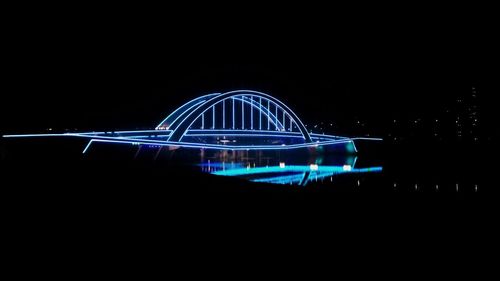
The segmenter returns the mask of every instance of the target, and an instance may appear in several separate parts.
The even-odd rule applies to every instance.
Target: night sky
[[[480,87],[485,100],[494,89],[488,87],[488,60],[481,48],[485,43],[482,37],[471,37],[475,30],[467,26],[453,26],[449,23],[424,27],[418,21],[394,22],[403,18],[382,21],[376,24],[365,23],[337,25],[324,17],[306,24],[301,21],[282,21],[258,23],[234,18],[193,26],[175,20],[159,20],[140,24],[135,21],[121,21],[103,17],[98,19],[74,20],[69,16],[58,20],[47,18],[37,24],[33,22],[19,23],[10,35],[7,86],[2,95],[2,130],[10,132],[35,132],[48,128],[90,130],[152,128],[174,109],[190,99],[202,94],[238,89],[252,89],[266,92],[282,100],[298,113],[305,123],[312,124],[317,120],[348,121],[360,118],[382,123],[387,119],[438,110],[475,85]],[[237,24],[228,27],[227,21]]]

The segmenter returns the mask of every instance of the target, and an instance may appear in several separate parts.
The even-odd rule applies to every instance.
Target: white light
[[[351,171],[352,170],[352,166],[350,165],[343,165],[343,171]]]
[[[317,164],[310,164],[310,170],[315,171],[317,171],[319,168]]]
[[[280,168],[285,168],[286,166],[285,162],[280,162],[279,165]]]

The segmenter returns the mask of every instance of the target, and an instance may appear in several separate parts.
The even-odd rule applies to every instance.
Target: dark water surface
[[[43,254],[77,244],[79,252],[98,252],[103,249],[111,249],[115,254],[131,250],[130,245],[141,245],[153,250],[166,244],[171,248],[180,247],[179,253],[184,253],[187,245],[205,246],[236,245],[281,245],[287,249],[301,241],[308,248],[316,242],[315,248],[323,249],[328,241],[338,247],[365,247],[380,245],[377,254],[385,251],[386,246],[401,241],[417,248],[439,242],[463,249],[464,242],[474,245],[493,233],[497,211],[495,167],[482,150],[438,149],[430,150],[401,147],[386,147],[379,153],[352,155],[323,155],[319,153],[247,152],[236,153],[207,151],[159,150],[155,147],[132,148],[128,146],[96,146],[87,156],[80,153],[86,143],[51,140],[50,143],[26,143],[4,144],[5,152],[1,164],[1,195],[5,227],[10,241],[18,241],[15,253],[23,253],[17,249],[37,249],[42,259]]]
[[[184,186],[195,191],[198,187],[204,191],[218,190],[218,181],[230,191],[237,192],[238,188],[226,186],[226,181],[236,180],[251,187],[261,186],[271,190],[318,190],[373,193],[410,193],[470,195],[487,192],[495,192],[495,162],[491,160],[492,150],[475,147],[461,147],[447,148],[443,147],[425,148],[414,146],[403,147],[386,145],[367,149],[356,155],[340,154],[326,154],[317,149],[265,151],[230,151],[166,148],[154,146],[138,146],[107,144],[96,145],[86,154],[81,154],[81,147],[85,145],[80,141],[52,140],[30,141],[17,140],[3,145],[2,173],[4,177],[19,175],[14,181],[23,179],[25,175],[44,173],[56,182],[70,175],[78,177],[81,182],[89,181],[106,182],[110,180],[125,181],[129,179],[142,179],[145,186],[153,185],[159,188],[163,185],[175,185],[177,190]],[[216,184],[207,188],[198,186],[200,178],[202,183],[207,177]],[[71,180],[68,185],[76,183]],[[118,178],[115,173],[121,173]]]

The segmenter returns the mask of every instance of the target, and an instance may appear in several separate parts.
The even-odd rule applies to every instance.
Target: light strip
[[[283,111],[283,125],[282,123],[283,127],[283,131],[286,130],[286,123],[285,114],[285,110],[281,110]]]
[[[5,135],[2,137],[9,138],[13,138],[30,137],[46,137],[63,136],[67,134],[17,134],[15,135]]]
[[[85,154],[90,147],[92,143],[94,140],[90,140],[87,145],[82,152],[82,154]]]
[[[353,148],[356,154],[358,152],[357,148],[354,142],[354,141],[351,140],[351,143]]]
[[[279,129],[277,125],[278,121],[278,106],[279,105],[275,104],[275,117],[276,119],[275,126],[277,132]]]
[[[9,138],[34,137],[47,137],[68,136],[72,136],[89,137],[98,136],[101,134],[106,134],[106,132],[86,132],[82,133],[73,133],[51,134],[25,134],[5,135],[2,137]],[[312,133],[311,136],[321,138],[329,138],[345,140],[363,140],[380,141],[384,140],[381,138],[377,138],[355,137],[352,138],[340,136],[318,134]],[[155,133],[159,132],[164,133],[171,133],[171,130],[160,131],[154,130],[140,130],[136,131],[117,131],[112,134],[131,133],[135,132],[140,133]],[[220,135],[238,134],[242,131],[234,130],[212,130]],[[200,133],[206,133],[206,136],[211,136],[210,130],[189,129],[187,136],[188,135]],[[253,131],[248,131],[246,132],[259,133],[273,133],[265,130],[255,130]],[[298,132],[286,132],[282,134],[293,135],[293,134],[302,135]],[[130,137],[141,137],[139,136],[127,136]],[[118,137],[108,137],[111,138],[120,138]],[[163,136],[168,136],[167,134]]]
[[[270,112],[270,101],[268,98],[267,103],[268,101],[268,107],[267,111]],[[267,123],[268,127],[268,132],[270,129],[270,120],[268,117],[268,125]]]
[[[221,134],[226,133],[241,133],[242,131],[243,130],[239,130],[225,129],[227,130],[217,129],[213,130],[209,129],[202,130],[198,129],[191,129],[187,132],[190,133],[205,133],[220,132]],[[263,130],[245,130],[246,133],[270,133],[274,134],[278,132]],[[300,136],[303,135],[299,132],[280,132],[280,134],[296,135]],[[336,136],[326,135],[321,135],[317,135],[322,137],[325,136],[335,137],[340,138]]]
[[[261,113],[259,115],[259,130],[262,130],[262,97],[259,97],[260,101],[259,99],[259,109]]]
[[[326,174],[333,175],[331,174],[350,173],[379,172],[383,170],[383,168],[379,166],[374,167],[354,169],[348,170],[344,170],[342,166],[318,166],[318,171],[311,171],[310,166],[308,165],[288,165],[283,168],[278,166],[264,167],[246,168],[228,169],[212,173],[216,175],[233,176],[237,176],[258,174],[273,173],[291,173],[295,172],[300,173],[307,172],[311,172],[315,174]]]
[[[282,126],[279,122],[277,118],[277,116],[273,116],[273,115],[269,110],[269,115],[265,112],[261,112],[264,114],[268,117],[268,122],[272,122],[275,126]],[[243,100],[245,99],[240,99],[237,97],[230,97],[233,99],[233,103],[236,99],[237,100],[242,102],[242,109],[244,104],[244,103],[248,103],[250,102]],[[194,130],[192,129],[188,129],[183,135],[181,138],[182,140],[182,137],[186,136],[189,131]],[[209,110],[210,110],[210,108],[206,108],[200,115],[200,116],[204,116],[202,115]],[[197,122],[196,121],[199,117],[193,121],[189,127],[191,127],[193,123]],[[251,104],[250,105],[252,106],[256,108],[257,108],[257,105]],[[222,102],[223,101],[220,101],[215,104]],[[275,122],[276,120],[278,123],[277,125]],[[234,114],[233,117],[234,119]]]
[[[379,141],[383,141],[383,139],[381,138],[375,138],[359,137],[350,138],[353,140],[366,140]]]
[[[224,93],[212,98],[200,107],[203,108],[203,112],[206,111],[206,107],[210,105],[210,106],[223,100],[235,96],[240,96],[244,95],[248,93],[253,93],[254,95],[267,97],[269,107],[269,100],[273,100],[274,103],[278,104],[287,110],[293,118],[297,124],[304,137],[307,142],[311,142],[309,133],[303,124],[293,111],[288,107],[280,101],[271,96],[264,93],[259,92],[250,90],[237,90]],[[174,139],[180,141],[182,138],[202,112],[198,112],[200,108],[198,108],[188,114],[182,123],[178,126],[169,139]],[[179,126],[181,126],[181,131],[179,131]],[[194,116],[196,112],[197,116]]]
[[[168,125],[169,129],[176,124],[177,120],[179,120],[179,118],[188,112],[192,111],[192,109],[206,102],[206,101],[203,100],[196,103],[195,104],[184,111],[176,118],[174,120],[171,124]],[[157,129],[169,118],[167,117],[160,125],[155,128]]]
[[[250,107],[251,115],[251,130],[255,129],[253,127],[253,107]],[[251,100],[250,103],[253,104],[253,96],[251,96]]]
[[[101,140],[135,144],[139,143],[155,145],[174,146],[192,147],[199,148],[214,149],[237,150],[266,150],[277,149],[282,150],[299,148],[312,147],[316,147],[322,145],[326,145],[341,144],[350,142],[350,140],[335,140],[319,142],[287,145],[266,145],[242,146],[226,145],[210,144],[206,144],[183,142],[158,141],[154,140],[136,139],[131,140],[125,139],[116,140],[116,138],[110,137],[92,137],[84,135],[72,135],[82,137],[91,138],[95,141],[101,141]]]
[[[268,112],[262,111],[260,112],[265,115],[266,115],[267,118],[276,126],[275,120],[272,119],[276,119],[277,120],[275,116],[269,111]],[[251,105],[251,106],[260,110],[256,104],[253,104],[248,101],[244,100],[241,99],[241,100],[236,97],[235,99],[246,103]],[[278,125],[281,126],[283,125],[278,121]]]
[[[188,133],[184,136],[189,137],[189,136],[194,137],[209,137],[226,136],[230,136],[251,137],[273,137],[294,138],[298,138],[302,139],[302,135],[298,136],[294,135],[284,135],[279,133],[281,132],[277,132],[271,131],[273,133],[267,134],[254,134],[250,132],[248,133],[239,133],[219,134],[208,134],[192,133]]]
[[[240,146],[228,145],[206,144],[183,142],[176,142],[162,141],[139,139],[118,139],[114,137],[93,136],[77,134],[51,134],[48,136],[70,136],[91,138],[92,141],[97,142],[114,142],[119,143],[140,144],[138,143],[145,144],[167,146],[177,146],[195,148],[215,149],[232,150],[284,150],[301,148],[322,146],[348,143],[352,143],[352,139],[347,139],[324,141],[320,142],[286,145],[270,145]],[[45,136],[46,134],[40,135],[19,135],[19,137],[26,136],[30,137]],[[15,137],[15,135],[5,136],[8,137]]]
[[[184,114],[185,112],[189,111],[189,109],[193,108],[191,107],[188,109],[183,109],[189,104],[198,100],[202,100],[198,102],[197,101],[195,105],[205,102],[202,99],[212,96],[218,95],[218,93],[211,93],[213,94],[209,94],[199,97],[184,104],[180,107],[178,108],[164,119],[155,129],[158,130],[163,124],[165,122],[172,116],[178,112],[182,110],[184,110],[180,115]],[[170,127],[176,120],[169,125]]]
[[[92,132],[76,133],[79,134],[87,134],[91,135],[100,134],[113,134],[132,133],[149,133],[160,134],[169,133],[173,131],[171,130],[137,130],[133,131],[115,131],[97,132]],[[74,133],[65,133],[68,134],[76,134]]]

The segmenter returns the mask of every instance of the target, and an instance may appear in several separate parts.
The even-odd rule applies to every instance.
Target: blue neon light
[[[277,128],[279,127],[277,126],[282,126],[284,125],[280,124],[276,115],[273,115],[270,111],[268,112],[262,112],[267,116],[268,120],[268,124],[270,121]],[[242,102],[242,109],[244,105],[243,103],[250,103],[242,98],[240,99],[237,97],[232,97],[233,101],[237,100]],[[207,108],[199,115],[203,116],[204,113],[210,109],[211,108]],[[253,107],[257,108],[257,105],[253,104],[249,104]],[[185,136],[187,132],[187,131],[182,135]],[[195,122],[195,120],[191,122],[191,124]],[[233,119],[234,117],[234,111],[233,113]],[[234,108],[234,103],[233,106]]]
[[[253,127],[253,107],[250,107],[251,115],[251,130],[255,129]],[[251,102],[249,103],[253,104],[253,96],[251,96]]]
[[[193,107],[202,103],[204,103],[206,99],[213,96],[218,95],[217,93],[214,93],[202,96],[201,96],[197,98],[186,103],[177,109],[164,119],[155,129],[157,130],[166,122],[170,119],[177,115],[175,114],[181,113],[181,115],[187,111],[191,110],[189,109],[186,110],[187,107]],[[169,125],[170,128],[175,121]],[[194,106],[190,105],[195,104]],[[178,115],[178,117],[176,119],[180,117]]]
[[[270,112],[270,100],[267,100],[268,104],[268,106],[267,111]],[[267,123],[268,127],[267,129],[270,130],[270,118],[268,118],[268,125]]]
[[[278,123],[278,106],[279,105],[275,104],[276,108],[275,109],[274,117],[276,118],[276,123]],[[279,130],[277,125],[276,127],[276,131],[277,131]]]
[[[286,127],[286,121],[285,116],[285,112],[283,109],[283,131],[287,129],[285,129]]]
[[[262,114],[259,114],[259,130],[262,130]],[[262,97],[259,97],[259,109],[261,113],[262,111]]]
[[[61,136],[66,134],[21,134],[19,135],[5,135],[2,137],[9,138],[14,138],[31,137],[48,137]]]
[[[276,125],[275,119],[275,117],[272,112],[268,111],[269,112],[263,111],[262,110],[262,114],[263,114],[268,118],[271,120],[269,121]],[[260,108],[254,103],[251,103],[247,101],[245,101],[246,103],[251,105],[251,107],[258,109]],[[282,125],[278,120],[278,126],[282,126]]]
[[[264,96],[268,101],[268,106],[271,99],[273,103],[282,105],[284,109],[286,109],[292,118],[298,125],[300,130],[304,136],[304,138],[307,142],[311,142],[310,138],[309,133],[295,114],[284,104],[270,96],[266,94],[260,92],[247,90],[238,90],[229,92],[213,97],[204,104],[190,112],[182,122],[177,127],[173,132],[169,140],[176,141],[180,141],[186,132],[191,126],[198,116],[208,108],[216,103],[220,102],[224,99],[242,95],[242,93],[246,93],[251,95]]]
[[[276,117],[269,111],[268,112],[262,111],[261,112],[261,114],[267,115],[266,116],[271,123],[276,126],[281,126],[281,127],[283,126],[278,120],[278,124],[276,125],[275,121]],[[248,101],[242,99],[238,99],[237,96],[235,99],[246,103],[251,105],[251,107],[261,110],[257,105],[255,104],[253,104]]]
[[[190,148],[194,148],[232,150],[283,150],[303,148],[312,147],[317,147],[321,145],[330,145],[343,144],[351,142],[350,140],[340,140],[324,141],[320,143],[305,143],[301,144],[281,145],[253,145],[249,146],[245,145],[240,146],[232,145],[207,144],[201,143],[178,142],[162,141],[153,140],[131,139],[133,140],[121,139],[117,140],[116,138],[111,137],[107,137],[97,136],[91,137],[87,135],[72,135],[75,136],[79,136],[83,137],[90,138],[95,142],[107,142],[126,143],[135,145],[142,144],[148,144],[164,146],[185,147]]]
[[[165,146],[189,147],[207,149],[255,150],[264,149],[291,149],[332,145],[349,143],[353,151],[358,152],[354,140],[382,140],[378,138],[367,138],[361,137],[351,138],[327,135],[320,135],[307,132],[299,118],[282,102],[266,94],[248,90],[240,90],[219,94],[211,94],[200,97],[189,102],[177,109],[160,123],[155,130],[71,133],[56,134],[7,135],[3,137],[34,137],[65,136],[82,137],[90,139],[82,153],[86,153],[94,142],[108,142]],[[305,143],[283,144],[279,143],[266,145],[239,145],[235,143],[223,144],[195,143],[182,141],[183,136],[211,137],[218,136],[268,138],[301,138]],[[225,130],[225,102],[227,98],[232,100],[232,130]],[[242,104],[242,129],[236,131],[235,104],[238,99]],[[222,101],[223,119],[222,126],[224,130],[216,130],[216,106]],[[206,111],[212,109],[212,130],[206,129],[204,117]],[[245,124],[245,103],[250,105],[250,130]],[[259,110],[259,130],[255,130],[254,124],[254,113],[255,109]],[[191,128],[192,124],[201,117],[202,129],[200,130]],[[262,128],[262,115],[267,116],[267,131]],[[287,123],[287,115],[290,120],[290,132],[285,132]],[[280,122],[278,114],[280,109],[282,113],[282,123]],[[293,123],[301,132],[294,133]],[[274,104],[274,115],[271,111],[271,103]],[[275,130],[271,131],[271,123],[273,123]],[[267,101],[267,112],[263,102]]]
[[[350,170],[346,170],[341,166],[318,166],[318,170],[313,171],[309,165],[288,165],[283,168],[279,166],[260,167],[248,168],[244,168],[228,169],[216,171],[212,174],[218,175],[229,176],[239,176],[259,174],[282,173],[302,173],[307,172],[322,173],[326,173],[330,175],[334,174],[349,173],[381,172],[384,168],[377,166],[378,167],[360,168],[353,168]]]
[[[87,145],[82,152],[84,155],[90,147],[92,143],[94,140],[90,140]]]
[[[66,136],[91,138],[91,141],[84,150],[86,152],[93,142],[113,142],[135,144],[152,144],[166,146],[175,146],[195,148],[218,149],[243,150],[261,150],[274,149],[278,150],[285,149],[291,149],[341,144],[351,143],[355,151],[357,151],[354,140],[359,138],[349,138],[334,136],[315,134],[311,135],[314,137],[320,137],[323,139],[331,139],[327,141],[319,141],[315,143],[296,144],[288,145],[245,145],[241,146],[233,145],[201,144],[200,143],[178,142],[161,141],[148,139],[137,139],[118,137],[110,137],[95,135],[89,135],[93,133],[73,134],[75,133],[67,133],[63,134],[42,134],[20,135],[7,135],[3,137],[34,137],[57,136]],[[279,133],[280,134],[253,134],[236,131],[238,134],[231,134],[222,132],[221,135],[244,137],[299,137],[299,135],[296,136]],[[213,136],[217,134],[200,134],[192,133],[196,136]],[[376,138],[360,138],[358,139],[379,141],[382,139]],[[132,132],[130,131],[121,131],[124,132]],[[203,131],[201,130],[193,130],[196,131]]]
[[[172,121],[172,123],[168,125],[168,129],[175,127],[176,122],[182,118],[186,113],[191,111],[194,108],[196,108],[203,104],[206,101],[202,100],[195,103],[195,104],[187,108],[185,111],[179,112],[177,113],[181,113]],[[164,122],[160,123],[161,124],[157,126],[156,129],[158,129],[164,124],[162,123],[166,122],[170,116],[166,118]],[[172,117],[174,116],[176,115],[172,115]]]

